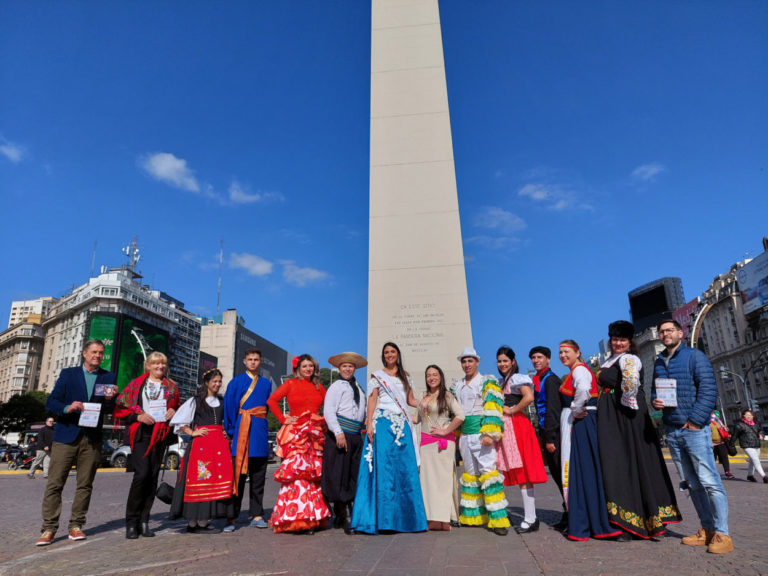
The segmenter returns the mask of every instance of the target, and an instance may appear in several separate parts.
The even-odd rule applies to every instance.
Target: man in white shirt
[[[502,417],[503,395],[495,377],[483,377],[478,370],[480,358],[474,349],[466,346],[458,358],[466,376],[456,385],[456,396],[466,415],[462,428],[459,446],[464,465],[464,471],[460,480],[461,499],[460,506],[460,523],[471,526],[481,526],[487,523],[489,529],[498,535],[507,535],[510,524],[506,511],[507,502],[504,492],[503,478],[496,468],[496,454],[495,443],[500,440],[503,424]]]
[[[335,528],[343,528],[346,534],[352,534],[351,525],[351,509],[354,499],[363,444],[362,429],[366,414],[366,394],[355,380],[355,370],[367,366],[367,360],[354,352],[345,352],[328,358],[329,363],[338,368],[340,378],[333,382],[326,393],[323,412],[327,426],[323,457],[323,467],[321,479],[321,487],[326,500],[333,504]]]

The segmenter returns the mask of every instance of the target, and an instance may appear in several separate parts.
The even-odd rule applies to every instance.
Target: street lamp
[[[720,369],[721,377],[725,378],[726,374],[730,374],[737,377],[741,383],[743,388],[745,401],[746,406],[751,410],[754,409],[753,404],[750,393],[748,387],[746,383],[746,379],[740,374],[736,372],[727,369],[721,366]]]
[[[760,409],[752,397],[747,383],[747,379],[750,373],[753,371],[761,370],[765,365],[761,359],[768,349],[764,349],[760,351],[755,359],[746,370],[744,375],[727,369],[722,365],[719,370],[723,379],[727,373],[737,377],[741,383],[743,388],[746,407],[750,410],[754,411]]]

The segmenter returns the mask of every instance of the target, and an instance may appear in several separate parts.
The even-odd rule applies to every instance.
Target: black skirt
[[[645,397],[642,388],[637,393],[638,410],[631,409],[621,404],[621,373],[618,360],[612,367],[600,371],[599,380],[602,390],[598,403],[597,418],[598,442],[609,521],[614,525],[643,538],[649,538],[665,533],[665,525],[681,521],[674,491],[661,450],[657,434],[649,415]]]
[[[323,453],[321,484],[323,494],[328,502],[348,503],[354,500],[355,496],[358,474],[363,444],[363,436],[359,433],[355,434],[344,432],[347,444],[347,451],[337,448],[335,436],[331,431],[326,431]]]

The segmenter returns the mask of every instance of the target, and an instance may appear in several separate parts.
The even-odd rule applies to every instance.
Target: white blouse
[[[195,416],[196,406],[195,398],[193,397],[187,400],[176,412],[170,422],[170,425],[174,426],[174,433],[179,434],[183,426],[190,426]],[[213,408],[220,406],[221,402],[217,396],[207,396],[204,401]]]

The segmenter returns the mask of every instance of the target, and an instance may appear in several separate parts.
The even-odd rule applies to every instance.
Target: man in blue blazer
[[[105,349],[103,341],[92,339],[86,342],[82,354],[84,360],[82,366],[67,368],[62,370],[46,403],[47,410],[59,416],[54,432],[48,479],[42,505],[42,530],[36,546],[45,546],[52,542],[58,528],[62,505],[62,492],[72,466],[76,466],[77,485],[73,501],[68,528],[69,540],[84,540],[86,537],[82,530],[86,520],[95,475],[101,460],[102,430],[104,414],[113,412],[116,392],[115,375],[101,368]],[[81,417],[88,407],[85,403],[100,405],[98,416],[89,421]]]

